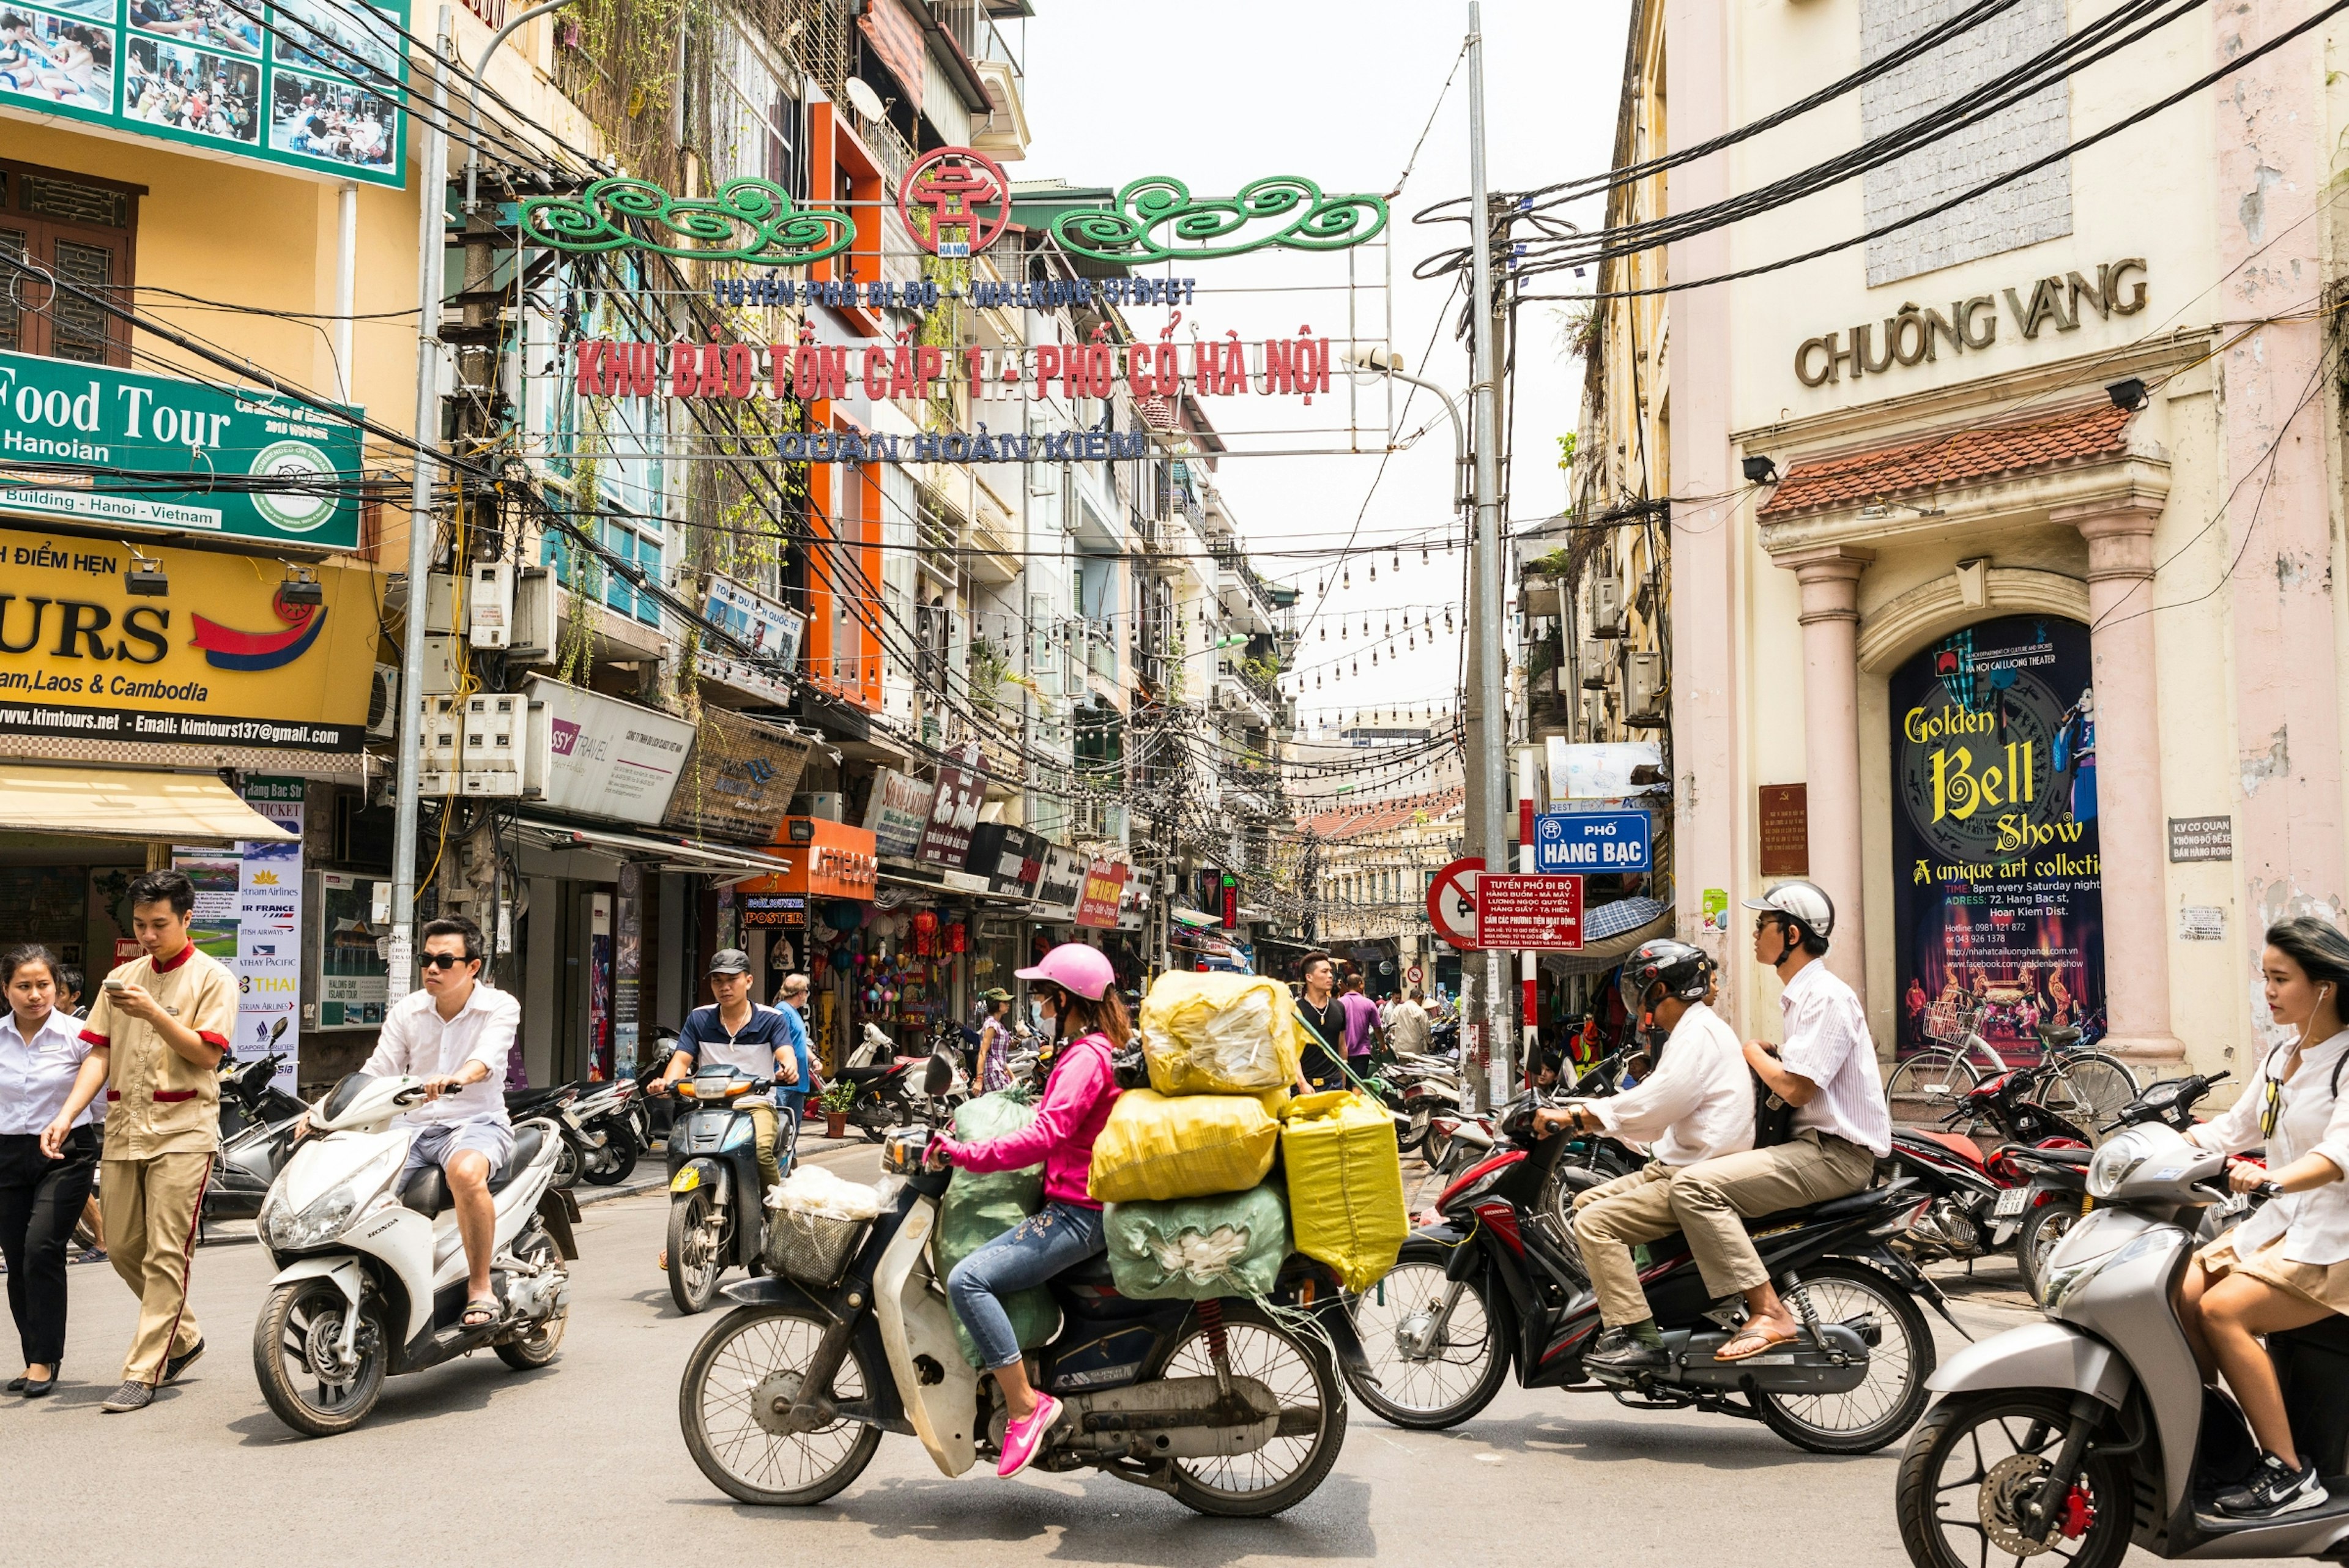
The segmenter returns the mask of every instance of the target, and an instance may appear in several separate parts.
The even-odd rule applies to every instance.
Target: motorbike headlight
[[[2164,1233],[2158,1230],[2148,1230],[2138,1234],[2115,1251],[2093,1256],[2093,1249],[2075,1249],[2070,1258],[2061,1250],[2044,1271],[2040,1287],[2040,1303],[2051,1313],[2057,1312],[2108,1268],[2122,1265],[2164,1244]]]
[[[2185,1140],[2176,1132],[2158,1123],[2131,1128],[2108,1141],[2091,1158],[2085,1180],[2089,1195],[2100,1200],[2109,1199],[2157,1153],[2184,1147]]]
[[[359,1200],[355,1186],[347,1181],[332,1189],[298,1212],[281,1203],[264,1218],[264,1238],[273,1251],[288,1251],[317,1246],[338,1234],[357,1211]]]

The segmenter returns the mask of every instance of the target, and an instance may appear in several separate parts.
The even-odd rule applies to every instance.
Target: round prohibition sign
[[[1477,945],[1476,880],[1485,865],[1481,856],[1458,859],[1445,866],[1431,881],[1427,899],[1428,915],[1437,935],[1456,949],[1475,949]]]

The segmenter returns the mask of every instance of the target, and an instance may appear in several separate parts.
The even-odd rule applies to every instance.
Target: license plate
[[[1996,1215],[2001,1218],[2013,1217],[2023,1210],[2030,1196],[2030,1189],[2023,1188],[2010,1188],[2000,1194],[1995,1210]]]

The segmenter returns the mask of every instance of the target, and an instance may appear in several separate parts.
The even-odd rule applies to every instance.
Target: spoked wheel
[[[2036,1300],[2045,1263],[2064,1235],[2084,1218],[2084,1201],[2075,1196],[2050,1201],[2033,1211],[2020,1230],[2014,1244],[2015,1256],[2024,1290]]]
[[[574,1185],[581,1176],[582,1165],[577,1150],[565,1137],[559,1142],[551,1183],[557,1188],[568,1188]]]
[[[568,1304],[554,1308],[549,1316],[533,1326],[528,1333],[493,1345],[495,1353],[505,1365],[515,1370],[533,1370],[550,1364],[556,1356],[567,1322]],[[543,1268],[562,1266],[561,1250],[543,1230],[533,1230],[515,1248],[517,1257]]]
[[[679,1391],[679,1416],[685,1441],[696,1463],[713,1484],[740,1501],[760,1505],[802,1506],[822,1502],[852,1483],[870,1463],[883,1436],[879,1428],[839,1418],[808,1429],[795,1425],[789,1414],[800,1398],[804,1376],[828,1325],[813,1312],[792,1306],[761,1305],[738,1308],[714,1324],[689,1357]],[[883,1369],[867,1366],[854,1341],[832,1380],[829,1397],[834,1404],[868,1399]]]
[[[722,1254],[722,1225],[706,1191],[695,1191],[673,1200],[667,1226],[667,1273],[673,1301],[681,1313],[689,1315],[704,1311],[715,1297],[725,1265]]]
[[[1275,1435],[1264,1447],[1246,1454],[1171,1459],[1175,1498],[1197,1512],[1222,1517],[1270,1517],[1300,1502],[1322,1483],[1342,1446],[1346,1424],[1344,1390],[1328,1351],[1318,1339],[1283,1325],[1250,1303],[1227,1299],[1221,1303],[1222,1328],[1214,1329],[1195,1312],[1190,1324],[1146,1376],[1161,1378],[1216,1376],[1214,1341],[1221,1334],[1229,1377],[1254,1379],[1270,1392],[1281,1411]]]
[[[1846,1454],[1871,1452],[1901,1437],[1917,1420],[1930,1397],[1926,1384],[1937,1366],[1937,1355],[1924,1314],[1908,1291],[1865,1265],[1831,1260],[1814,1266],[1801,1283],[1786,1294],[1788,1306],[1800,1317],[1806,1308],[1821,1325],[1845,1324],[1873,1338],[1866,1377],[1857,1387],[1840,1394],[1795,1396],[1765,1393],[1753,1396],[1766,1425],[1794,1445],[1813,1452]]]
[[[1899,1063],[1886,1080],[1886,1091],[1895,1119],[1910,1124],[1933,1124],[1954,1108],[1979,1081],[1979,1072],[1963,1055],[1952,1051],[1939,1048],[1921,1052]]]
[[[328,1279],[313,1276],[280,1285],[269,1297],[254,1327],[254,1369],[266,1402],[281,1421],[305,1436],[326,1437],[349,1430],[366,1418],[380,1396],[387,1371],[388,1344],[381,1301],[370,1293],[364,1299],[355,1341],[347,1356],[341,1345],[350,1302],[339,1286]]]
[[[2116,1568],[2128,1549],[2131,1517],[2130,1483],[2126,1463],[2091,1449],[2067,1497],[2058,1503],[2053,1528],[2043,1542],[2027,1515],[2071,1424],[2068,1397],[2051,1393],[2003,1390],[1982,1396],[1945,1400],[1920,1426],[1903,1453],[1897,1480],[1896,1511],[1903,1544],[1916,1568],[1976,1568],[1980,1563],[2044,1560],[2044,1568]]]
[[[1437,1129],[1431,1124],[1423,1139],[1421,1151],[1423,1159],[1430,1168],[1440,1173],[1446,1172],[1454,1149],[1454,1138],[1453,1134]]]
[[[1463,1283],[1446,1281],[1443,1250],[1426,1243],[1408,1244],[1393,1270],[1353,1302],[1353,1319],[1377,1386],[1350,1377],[1350,1390],[1385,1420],[1407,1428],[1432,1430],[1448,1428],[1473,1417],[1494,1399],[1507,1374],[1510,1358],[1486,1305],[1481,1274]]]
[[[1408,1123],[1399,1129],[1398,1146],[1401,1152],[1410,1152],[1423,1147],[1429,1134],[1430,1114],[1424,1106],[1410,1110]]]
[[[2058,1070],[2041,1079],[2033,1094],[2038,1104],[2083,1129],[2093,1142],[2101,1142],[2102,1129],[2136,1098],[2140,1089],[2134,1072],[2119,1059],[2100,1054],[2080,1053],[2058,1056]]]

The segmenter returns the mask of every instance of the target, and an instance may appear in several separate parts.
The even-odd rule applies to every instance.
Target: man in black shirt
[[[1345,1012],[1334,994],[1334,961],[1328,953],[1317,950],[1305,956],[1299,970],[1302,992],[1297,1002],[1297,1015],[1304,1029],[1305,1046],[1301,1054],[1300,1073],[1309,1091],[1345,1087],[1342,1065]]]

